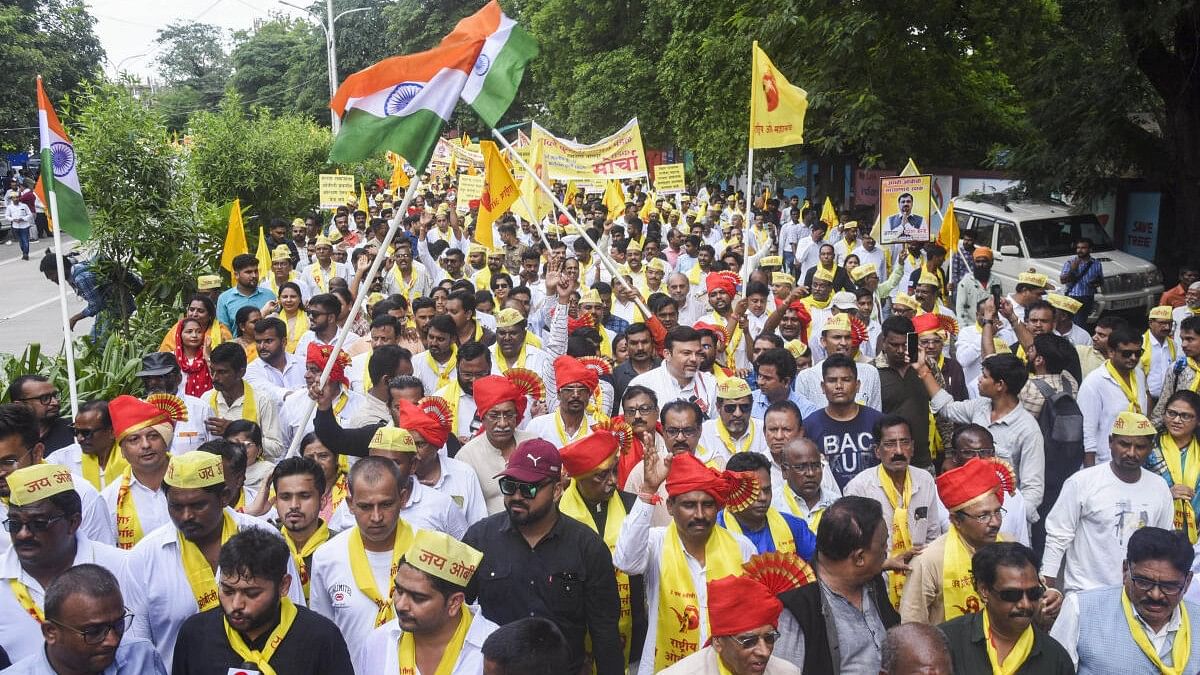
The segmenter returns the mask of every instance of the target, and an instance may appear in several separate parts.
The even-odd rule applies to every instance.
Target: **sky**
[[[267,20],[274,12],[297,16],[307,16],[304,12],[285,6],[277,0],[87,0],[90,13],[97,19],[95,30],[107,57],[104,67],[106,73],[115,74],[119,69],[145,78],[156,74],[154,63],[157,31],[176,21],[198,21],[215,25],[223,29],[227,49],[232,31],[250,28],[256,19]],[[294,4],[304,6],[309,4],[308,0],[293,0]]]

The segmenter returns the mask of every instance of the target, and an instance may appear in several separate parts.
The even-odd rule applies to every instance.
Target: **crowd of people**
[[[882,247],[845,212],[825,223],[809,206],[712,189],[673,202],[630,187],[628,204],[615,212],[584,192],[562,194],[568,211],[537,224],[503,216],[487,249],[473,227],[478,203],[458,206],[452,183],[438,180],[399,214],[399,196],[374,185],[367,202],[268,224],[269,271],[251,254],[234,258],[231,283],[208,273],[137,374],[142,387],[109,400],[84,401],[69,420],[55,382],[35,372],[14,379],[0,411],[0,577],[0,644],[9,673],[554,674],[1186,673],[1200,672],[1200,631],[1190,631],[1200,475],[1200,284],[1190,268],[1150,313],[1144,334],[1116,315],[1084,328],[1101,269],[1084,239],[1058,279],[1027,271],[1011,288],[992,273],[992,253],[966,233],[954,251],[929,242]],[[386,263],[369,277],[381,247]]]

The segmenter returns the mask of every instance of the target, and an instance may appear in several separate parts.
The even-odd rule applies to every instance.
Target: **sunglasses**
[[[507,477],[499,479],[499,488],[502,494],[508,496],[513,496],[519,492],[522,497],[526,499],[534,499],[542,488],[549,485],[551,481],[536,484],[519,481]]]
[[[1008,603],[1018,603],[1023,597],[1028,598],[1031,602],[1035,602],[1039,600],[1043,597],[1047,590],[1045,586],[1039,585],[1033,587],[1022,589],[1015,589],[993,590],[992,593],[1001,600]]]
[[[773,646],[781,634],[777,631],[772,630],[764,634],[752,634],[736,636],[730,636],[731,639],[744,649],[749,649],[755,647],[758,643],[760,639],[768,646]]]
[[[1133,350],[1118,350],[1118,352],[1122,357],[1127,358],[1141,358],[1146,350],[1140,348]]]
[[[744,413],[749,413],[752,407],[752,403],[745,403],[741,404],[725,404],[721,407],[726,414],[732,414],[735,412],[740,411]]]
[[[66,515],[59,515],[45,519],[41,519],[25,521],[17,519],[10,518],[3,521],[3,526],[10,534],[14,535],[20,533],[23,529],[28,528],[31,533],[43,533],[55,522],[66,519]]]

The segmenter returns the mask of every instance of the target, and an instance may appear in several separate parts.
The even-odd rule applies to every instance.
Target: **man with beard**
[[[280,458],[286,450],[280,442],[279,419],[280,401],[265,389],[258,391],[245,379],[247,365],[245,351],[237,343],[223,343],[211,351],[209,367],[214,388],[203,394],[201,398],[213,414],[205,421],[210,437],[217,438],[223,436],[226,428],[231,421],[243,419],[259,424],[263,434],[263,444],[262,451],[266,459],[273,460]]]
[[[768,457],[759,453],[743,452],[732,456],[726,466],[729,471],[753,474],[759,483],[760,491],[756,499],[741,510],[723,510],[718,514],[717,523],[732,532],[743,535],[753,543],[759,554],[777,551],[796,554],[806,560],[811,560],[815,551],[815,534],[801,517],[780,511],[773,506],[772,465]]]
[[[147,534],[129,554],[124,577],[126,601],[134,619],[130,631],[133,636],[152,639],[165,664],[171,663],[179,630],[188,617],[220,606],[215,574],[222,546],[239,531],[257,527],[280,537],[265,521],[222,507],[228,501],[229,491],[225,484],[221,456],[197,451],[171,458],[163,484],[171,522]],[[298,584],[284,589],[293,602],[304,603]],[[293,579],[298,576],[288,560],[288,573]]]
[[[418,531],[410,548],[400,560],[392,589],[392,597],[396,618],[373,631],[364,642],[361,661],[370,673],[438,673],[448,675],[475,675],[484,671],[482,647],[485,641],[499,626],[473,611],[466,604],[466,588],[482,560],[482,553],[442,533]]]
[[[275,468],[271,478],[271,486],[275,493],[275,507],[283,536],[299,575],[295,582],[301,586],[306,604],[310,595],[310,572],[313,555],[318,548],[329,540],[331,533],[327,523],[320,518],[321,501],[326,489],[326,478],[323,468],[309,457],[292,457],[283,459]]]
[[[219,550],[218,606],[194,615],[181,626],[174,650],[172,675],[220,675],[252,667],[262,673],[276,672],[300,675],[353,675],[354,671],[345,641],[333,622],[303,606],[297,606],[286,594],[297,582],[290,574],[288,547],[267,529],[250,528],[234,534]]]
[[[491,356],[488,347],[482,343],[472,341],[464,344],[457,352],[453,360],[457,361],[453,378],[448,384],[436,390],[435,395],[446,401],[451,411],[452,425],[451,429],[456,446],[468,443],[480,427],[477,404],[473,396],[473,382],[490,374],[492,370]]]
[[[757,551],[746,538],[716,526],[717,512],[723,507],[736,510],[746,507],[753,490],[754,477],[710,468],[690,453],[675,454],[669,462],[662,461],[656,450],[647,449],[644,464],[645,485],[622,527],[613,558],[617,568],[627,573],[645,575],[649,621],[639,672],[657,672],[699,650],[710,634],[710,617],[707,611],[707,585],[710,581],[741,573],[742,564]],[[667,490],[667,507],[672,519],[668,527],[651,527],[652,497],[665,482]]]
[[[1109,356],[1104,366],[1089,373],[1080,385],[1077,400],[1084,419],[1084,466],[1090,466],[1107,461],[1112,457],[1103,443],[1104,432],[1111,428],[1119,413],[1127,411],[1143,414],[1150,409],[1145,375],[1138,366],[1145,353],[1140,336],[1130,328],[1114,329],[1108,339]]]
[[[217,319],[230,331],[236,330],[235,316],[242,307],[251,306],[260,309],[270,301],[276,299],[275,294],[267,288],[259,286],[260,273],[258,260],[252,255],[246,253],[234,257],[232,264],[235,285],[221,293],[217,302]]]
[[[931,543],[912,560],[912,570],[906,583],[899,610],[904,623],[915,622],[936,625],[963,615],[981,611],[979,593],[972,585],[971,556],[983,547],[996,541],[1005,511],[1002,506],[1005,493],[1016,481],[1007,465],[997,460],[972,459],[962,466],[943,473],[937,478],[937,493],[950,515],[951,528]],[[1062,595],[1055,594],[1054,604],[1046,608],[1048,619],[1057,614]]]
[[[956,672],[1074,673],[1074,665],[1065,649],[1034,623],[1046,591],[1038,579],[1035,554],[1031,549],[1018,543],[1002,542],[985,546],[973,555],[971,565],[974,587],[983,606],[982,612],[963,615],[940,626],[947,637]]]
[[[181,454],[194,450],[204,443],[214,438],[208,430],[207,420],[213,414],[210,406],[206,405],[200,398],[190,395],[183,391],[182,383],[183,379],[181,370],[174,354],[169,352],[154,352],[143,357],[141,370],[135,374],[141,381],[147,397],[156,394],[166,394],[177,397],[183,404],[187,414],[183,418],[176,421],[169,449],[174,454]]]
[[[659,366],[662,360],[657,357],[652,333],[649,327],[644,323],[639,322],[630,325],[625,332],[629,358],[613,370],[614,401],[621,401],[626,388],[634,378]]]
[[[333,346],[338,334],[339,328],[338,320],[343,308],[343,303],[337,296],[331,293],[323,293],[313,296],[308,302],[306,311],[309,322],[309,330],[299,337],[295,351],[296,354],[305,354],[310,343],[326,346]],[[349,332],[342,349],[348,349],[360,339],[355,333]]]
[[[38,425],[39,442],[45,447],[46,453],[51,453],[70,444],[75,440],[72,432],[72,420],[61,418],[61,394],[53,383],[45,376],[36,374],[20,375],[10,383],[7,391],[10,402],[22,404],[33,413]]]
[[[529,331],[526,317],[518,310],[510,307],[500,310],[496,315],[496,344],[490,347],[492,367],[492,374],[502,375],[512,368],[523,368],[533,372],[544,381],[549,381],[548,373],[552,367],[552,357],[540,347],[533,344],[534,338]]]
[[[524,393],[505,377],[488,375],[473,383],[473,396],[483,431],[464,444],[455,457],[473,470],[481,487],[488,514],[496,514],[504,511],[504,499],[493,476],[503,470],[518,444],[537,437],[533,433],[517,429],[524,417],[528,401]]]
[[[975,321],[976,308],[980,302],[998,291],[1002,292],[1002,283],[992,274],[993,254],[990,248],[980,246],[974,248],[972,255],[973,269],[970,274],[964,275],[957,282],[955,300],[955,313],[960,324],[964,326],[972,325]]]
[[[259,358],[248,364],[245,378],[252,386],[261,387],[282,401],[287,394],[304,386],[305,363],[304,358],[287,351],[287,324],[277,317],[268,317],[259,320],[255,325],[255,330],[257,353]]]
[[[102,400],[86,401],[79,406],[79,412],[73,424],[77,441],[47,456],[45,461],[68,467],[72,473],[82,476],[97,490],[101,490],[108,484],[117,480],[127,463],[117,450],[108,402]]]
[[[45,591],[58,576],[74,565],[89,563],[99,564],[113,573],[121,573],[126,553],[109,545],[90,541],[80,529],[82,521],[82,502],[69,469],[57,464],[36,464],[12,472],[5,478],[9,503],[5,527],[12,539],[12,547],[0,559],[0,645],[12,660],[22,659],[40,652]]]
[[[1200,643],[1190,630],[1189,618],[1200,613],[1200,606],[1184,598],[1191,581],[1194,552],[1185,535],[1150,525],[1133,533],[1123,557],[1121,581],[1103,588],[1071,595],[1063,604],[1063,611],[1049,634],[1064,647],[1080,673],[1151,673],[1190,672],[1200,654]]]
[[[564,355],[556,358],[554,362],[555,384],[558,388],[557,407],[555,411],[533,418],[525,429],[536,437],[548,439],[551,443],[560,448],[587,435],[595,419],[587,413],[589,404],[598,385],[598,377],[595,371],[587,367],[576,358]]]
[[[665,341],[666,356],[660,366],[634,378],[629,384],[646,386],[658,393],[660,404],[675,400],[688,400],[697,402],[704,414],[711,410],[716,400],[716,383],[712,373],[700,371],[701,349],[699,333],[691,327],[681,325],[667,332]]]
[[[743,343],[748,338],[741,328],[739,319],[746,312],[743,307],[740,312],[734,309],[733,300],[737,292],[737,274],[717,272],[709,275],[706,279],[707,298],[713,310],[701,317],[700,321],[720,328],[727,343],[721,359],[728,367],[742,369],[750,366]]]
[[[364,396],[351,390],[345,370],[351,361],[343,350],[338,355],[327,382],[332,388],[332,411],[341,426],[347,427],[363,406]],[[314,430],[313,418],[304,419],[311,401],[305,396],[293,395],[286,400],[281,409],[279,422],[282,447],[290,449],[295,434],[302,436]],[[311,390],[319,381],[322,373],[332,354],[333,347],[311,343],[307,348],[306,359],[305,383]]]
[[[457,338],[457,329],[453,319],[445,315],[434,315],[430,317],[423,335],[426,351],[413,355],[413,374],[422,381],[427,392],[435,392],[448,385],[455,379],[458,362],[458,354],[459,342]],[[421,330],[421,320],[415,316],[418,322],[418,330]]]
[[[714,468],[722,469],[730,457],[741,452],[754,452],[764,455],[768,454],[761,421],[751,418],[751,390],[745,380],[731,376],[717,386],[716,399],[717,416],[703,423],[697,455],[702,462]]]
[[[571,661],[566,673],[580,672],[590,661],[600,675],[617,675],[625,672],[619,630],[620,603],[611,554],[601,538],[586,525],[561,513],[558,505],[563,493],[560,453],[552,444],[539,438],[522,442],[509,457],[506,468],[497,476],[506,509],[473,525],[462,540],[485,555],[467,590],[467,601],[477,600],[484,616],[501,625],[523,617],[540,616],[553,620],[567,640]],[[585,653],[585,636],[591,636],[591,658]]]

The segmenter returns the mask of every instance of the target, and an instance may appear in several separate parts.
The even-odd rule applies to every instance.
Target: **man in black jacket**
[[[826,510],[818,527],[815,565],[818,581],[779,595],[785,609],[780,617],[774,655],[801,667],[805,673],[879,672],[883,645],[887,629],[899,623],[900,617],[890,603],[881,571],[887,555],[888,529],[878,502],[868,498],[850,496],[839,499]]]

